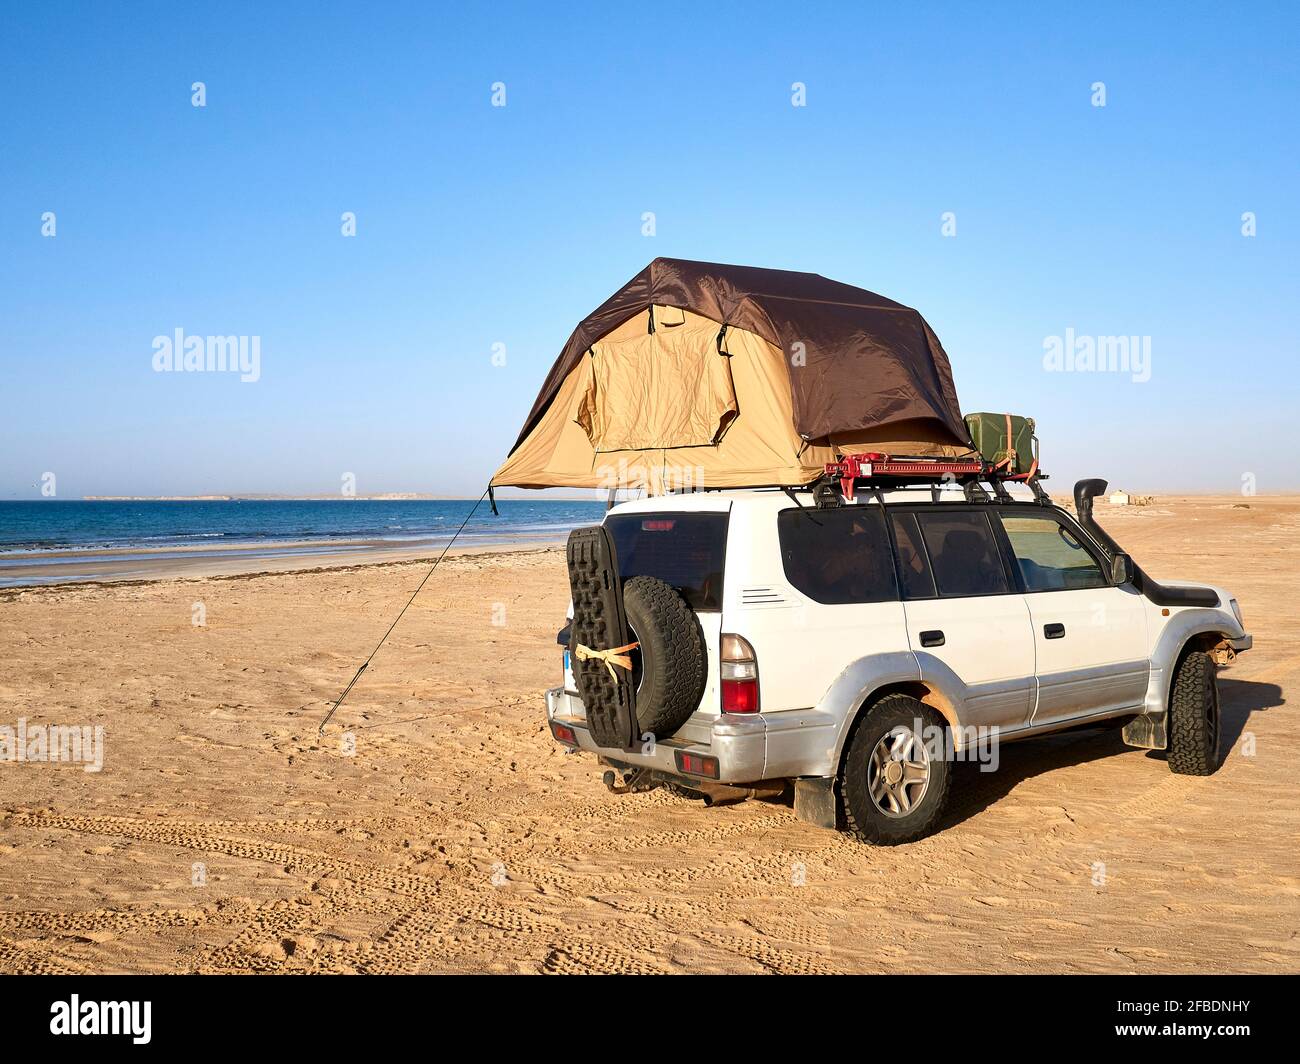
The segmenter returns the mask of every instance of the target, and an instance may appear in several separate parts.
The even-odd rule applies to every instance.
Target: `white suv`
[[[1205,775],[1219,764],[1219,721],[1215,669],[1252,645],[1235,600],[1216,587],[1156,584],[1091,519],[1091,501],[1105,483],[1085,480],[1076,489],[1078,520],[1036,490],[998,488],[994,495],[953,485],[867,492],[855,499],[807,491],[745,490],[666,495],[617,505],[603,522],[622,599],[604,631],[635,646],[592,646],[591,599],[580,593],[571,540],[570,571],[578,607],[558,639],[565,647],[565,683],[545,696],[553,737],[570,747],[593,752],[625,778],[605,777],[617,791],[670,784],[713,800],[778,793],[792,781],[796,815],[879,844],[911,841],[938,828],[956,758],[995,755],[998,743],[1106,720],[1122,723],[1130,745],[1166,750],[1173,772]],[[619,680],[631,695],[596,727],[583,702],[609,700]]]

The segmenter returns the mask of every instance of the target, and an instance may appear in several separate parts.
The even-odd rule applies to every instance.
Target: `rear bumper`
[[[772,779],[833,776],[837,728],[833,716],[815,710],[787,711],[775,714],[725,714],[714,716],[697,714],[672,738],[653,743],[633,752],[597,746],[587,729],[584,708],[579,697],[556,687],[546,692],[547,718],[572,727],[579,748],[624,763],[653,769],[680,776],[675,755],[679,752],[715,757],[719,766],[719,783],[753,783]]]

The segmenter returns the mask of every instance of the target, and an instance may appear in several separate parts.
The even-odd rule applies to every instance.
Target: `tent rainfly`
[[[875,450],[895,455],[950,457],[972,454],[971,441],[961,416],[949,362],[936,336],[918,312],[873,293],[814,274],[657,258],[577,326],[548,375],[511,453],[492,479],[492,486],[637,487],[654,494],[676,489],[808,484],[841,454]]]

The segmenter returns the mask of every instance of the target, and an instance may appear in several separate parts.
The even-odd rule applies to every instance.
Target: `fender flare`
[[[1228,624],[1222,611],[1210,609],[1189,609],[1172,617],[1161,634],[1150,656],[1150,678],[1142,712],[1123,727],[1122,735],[1125,743],[1136,748],[1164,750],[1168,748],[1167,715],[1174,669],[1188,644],[1199,636],[1210,635],[1232,638],[1231,629],[1241,630],[1237,623]]]
[[[901,687],[938,711],[953,729],[955,735],[960,736],[959,708],[963,703],[964,687],[954,673],[949,677],[924,676],[916,655],[909,650],[870,655],[856,660],[842,671],[816,706],[817,711],[832,715],[838,722],[835,742],[830,752],[829,776],[836,774],[850,733],[862,711],[880,691]]]
[[[1226,615],[1222,610],[1197,608],[1184,610],[1170,618],[1150,655],[1151,675],[1144,706],[1144,715],[1158,716],[1166,712],[1172,672],[1188,643],[1200,635],[1214,635],[1230,639],[1244,638],[1245,632],[1232,615]]]

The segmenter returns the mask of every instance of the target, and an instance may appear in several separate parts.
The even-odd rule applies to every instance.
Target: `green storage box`
[[[984,459],[999,467],[1003,472],[1013,475],[1025,475],[1036,471],[1038,454],[1034,419],[1003,413],[980,412],[966,415],[964,420],[975,447]]]

